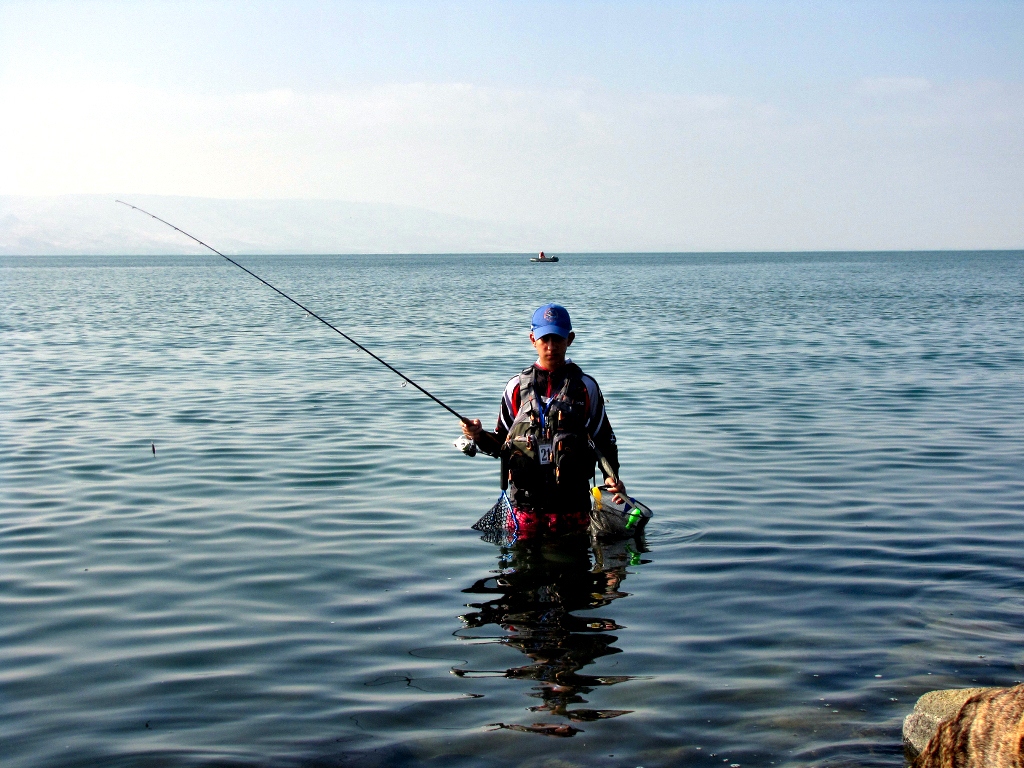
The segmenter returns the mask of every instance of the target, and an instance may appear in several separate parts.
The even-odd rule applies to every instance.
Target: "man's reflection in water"
[[[533,660],[530,664],[501,671],[454,669],[455,674],[466,676],[500,675],[512,679],[529,679],[538,682],[530,695],[542,702],[528,709],[578,723],[626,715],[632,710],[585,709],[574,705],[587,704],[585,696],[595,688],[631,680],[629,676],[590,676],[579,672],[599,657],[622,652],[613,646],[618,637],[608,633],[624,628],[612,619],[575,613],[600,608],[629,594],[620,590],[629,566],[641,564],[640,553],[647,551],[643,544],[632,540],[610,544],[591,543],[586,537],[577,537],[569,541],[520,543],[501,550],[497,574],[480,580],[462,592],[489,597],[486,601],[467,604],[475,611],[460,617],[468,628],[477,629],[494,623],[506,632],[494,640],[516,648]],[[569,737],[581,730],[563,722],[523,724],[494,723],[496,727]],[[473,639],[485,637],[474,633]]]

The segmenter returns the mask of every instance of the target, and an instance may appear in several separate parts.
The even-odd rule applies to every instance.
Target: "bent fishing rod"
[[[387,368],[459,419],[464,423],[469,423],[470,421],[403,373],[391,365],[322,317],[291,297],[244,266],[194,236],[165,220],[145,210],[124,201],[116,200],[117,202],[142,213],[168,226],[216,254],[242,270],[315,318],[362,351]]]

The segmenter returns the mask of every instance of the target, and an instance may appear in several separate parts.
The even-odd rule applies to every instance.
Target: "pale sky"
[[[776,250],[1024,247],[1024,2],[522,2],[157,2],[0,2],[0,195],[151,194],[230,198],[314,198],[413,206],[451,215],[559,232],[567,248],[639,250]]]

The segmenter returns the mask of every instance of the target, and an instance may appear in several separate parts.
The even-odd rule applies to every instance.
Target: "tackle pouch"
[[[594,475],[594,464],[596,460],[596,454],[591,447],[589,438],[570,432],[561,432],[555,434],[552,440],[552,461],[555,465],[556,471],[555,475],[557,483],[574,483],[580,481],[585,482]]]

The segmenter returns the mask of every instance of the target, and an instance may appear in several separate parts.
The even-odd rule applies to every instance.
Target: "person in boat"
[[[479,420],[469,420],[462,425],[464,435],[474,441],[481,452],[501,459],[501,483],[508,496],[520,537],[546,533],[558,534],[577,533],[588,530],[591,505],[590,483],[600,454],[616,475],[604,479],[618,504],[625,501],[625,486],[617,478],[619,466],[616,439],[605,410],[604,398],[596,381],[565,356],[575,337],[568,311],[558,304],[546,304],[534,311],[529,338],[537,353],[537,361],[507,382],[503,395],[496,430],[485,431]]]

